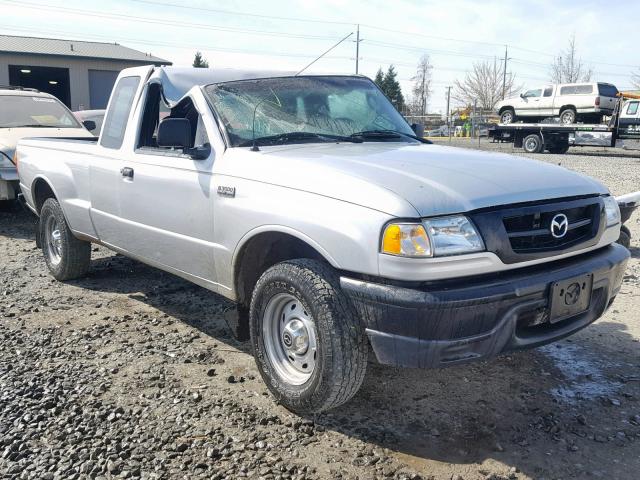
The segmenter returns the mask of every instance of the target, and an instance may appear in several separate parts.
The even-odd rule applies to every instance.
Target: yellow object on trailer
[[[628,99],[640,99],[640,93],[623,92],[619,92],[616,96]]]

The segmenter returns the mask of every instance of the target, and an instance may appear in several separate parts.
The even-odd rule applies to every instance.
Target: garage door
[[[98,70],[89,70],[90,107],[92,109],[102,109],[106,108],[112,89],[119,73],[118,71]]]

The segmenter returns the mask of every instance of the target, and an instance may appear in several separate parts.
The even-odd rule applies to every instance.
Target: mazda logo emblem
[[[283,336],[283,343],[284,343],[286,347],[291,347],[293,342],[291,335],[287,332],[285,332]]]
[[[558,214],[553,217],[551,222],[550,229],[551,235],[555,238],[561,238],[565,236],[568,230],[569,224],[567,216],[563,214]]]
[[[581,288],[579,283],[573,283],[568,286],[565,293],[564,300],[566,305],[573,305],[577,303],[580,297],[581,292]]]

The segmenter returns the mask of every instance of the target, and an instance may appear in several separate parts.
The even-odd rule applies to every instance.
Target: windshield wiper
[[[249,146],[254,144],[270,144],[285,143],[292,140],[307,140],[316,139],[328,142],[344,141],[354,143],[361,143],[363,140],[349,136],[344,136],[329,134],[323,134],[312,132],[306,132],[300,131],[298,132],[290,132],[269,136],[259,137],[254,140],[244,142],[239,145],[240,147]]]
[[[399,131],[387,129],[381,129],[377,130],[367,130],[359,132],[356,132],[350,135],[353,138],[381,138],[379,139],[388,138],[398,138],[405,137],[409,138],[425,143],[426,141],[414,135],[409,134]]]

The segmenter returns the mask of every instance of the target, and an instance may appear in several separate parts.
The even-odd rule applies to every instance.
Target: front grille
[[[523,215],[503,216],[503,222],[513,253],[526,253],[550,251],[562,249],[590,240],[597,234],[598,230],[600,214],[600,204],[595,202],[589,204],[563,209],[562,207],[550,210],[546,208],[536,212],[529,212]],[[568,224],[566,233],[562,236],[552,234],[552,221],[560,214],[566,215]],[[556,229],[556,234],[564,229]]]

